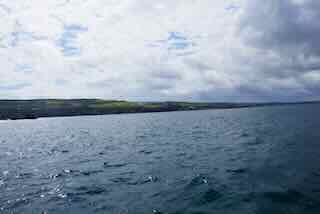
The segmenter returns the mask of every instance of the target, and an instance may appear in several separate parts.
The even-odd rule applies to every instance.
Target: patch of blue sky
[[[180,51],[181,51],[189,49],[197,45],[191,39],[179,32],[169,32],[167,39],[159,40],[158,40],[153,43],[148,45],[150,47],[162,47],[166,46],[169,51],[175,51],[173,50]]]
[[[25,82],[26,83],[22,83],[6,84],[1,84],[0,82],[0,90],[19,90],[30,86],[33,84],[29,83]]]
[[[77,41],[79,34],[89,31],[88,30],[88,28],[80,25],[68,25],[64,26],[64,31],[61,36],[57,41],[56,44],[60,49],[65,56],[72,56],[79,55],[81,54],[81,50],[79,46],[78,48]]]
[[[181,33],[177,32],[169,32],[169,36],[167,40],[170,41],[186,41],[189,39]]]
[[[63,79],[56,79],[55,81],[55,85],[59,86],[63,86],[67,84],[69,82],[67,80]]]
[[[182,50],[187,49],[193,46],[193,43],[188,41],[184,42],[174,42],[169,44],[168,50]]]
[[[31,65],[27,64],[17,64],[15,67],[15,71],[17,72],[28,73],[32,73],[33,71],[33,69]]]
[[[0,47],[5,48],[13,47],[11,48],[17,47],[20,43],[25,42],[31,42],[35,41],[46,40],[47,38],[42,36],[38,36],[33,33],[34,32],[18,31],[14,31],[5,36],[4,34],[4,36],[0,38]]]
[[[224,9],[231,12],[236,12],[239,8],[240,10],[240,7],[236,5],[232,4],[228,6]]]

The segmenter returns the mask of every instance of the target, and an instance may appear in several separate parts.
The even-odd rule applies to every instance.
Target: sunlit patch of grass
[[[122,101],[109,101],[105,102],[98,102],[94,104],[90,104],[89,107],[92,108],[102,108],[119,109],[127,109],[131,108],[140,107],[140,105],[138,103]]]

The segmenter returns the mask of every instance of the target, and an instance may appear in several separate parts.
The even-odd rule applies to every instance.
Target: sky
[[[151,1],[145,0],[0,0],[0,99],[67,98],[94,98],[141,101],[172,101],[176,100],[222,102],[260,101],[281,101],[320,100],[320,1],[312,0],[168,0]]]

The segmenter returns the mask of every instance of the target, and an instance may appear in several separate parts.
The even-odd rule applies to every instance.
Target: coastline
[[[63,99],[48,99],[44,100],[0,100],[0,120],[18,120],[33,119],[49,117],[61,117],[84,116],[119,114],[148,113],[183,111],[191,111],[217,109],[225,109],[248,108],[270,106],[292,105],[311,104],[320,103],[320,101],[316,101],[283,103],[279,102],[267,103],[223,103],[221,102],[217,103],[183,102],[136,102],[120,101],[91,99],[73,99],[69,100]]]

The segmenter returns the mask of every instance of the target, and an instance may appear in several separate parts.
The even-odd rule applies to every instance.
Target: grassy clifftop
[[[42,99],[40,100],[0,100],[0,120],[13,119],[32,119],[40,117],[76,116],[83,115],[93,115],[110,114],[131,113],[156,112],[192,110],[229,108],[252,107],[266,105],[274,105],[277,103],[267,103],[263,104],[251,103],[202,103],[180,102],[134,102],[110,100],[90,99]]]

